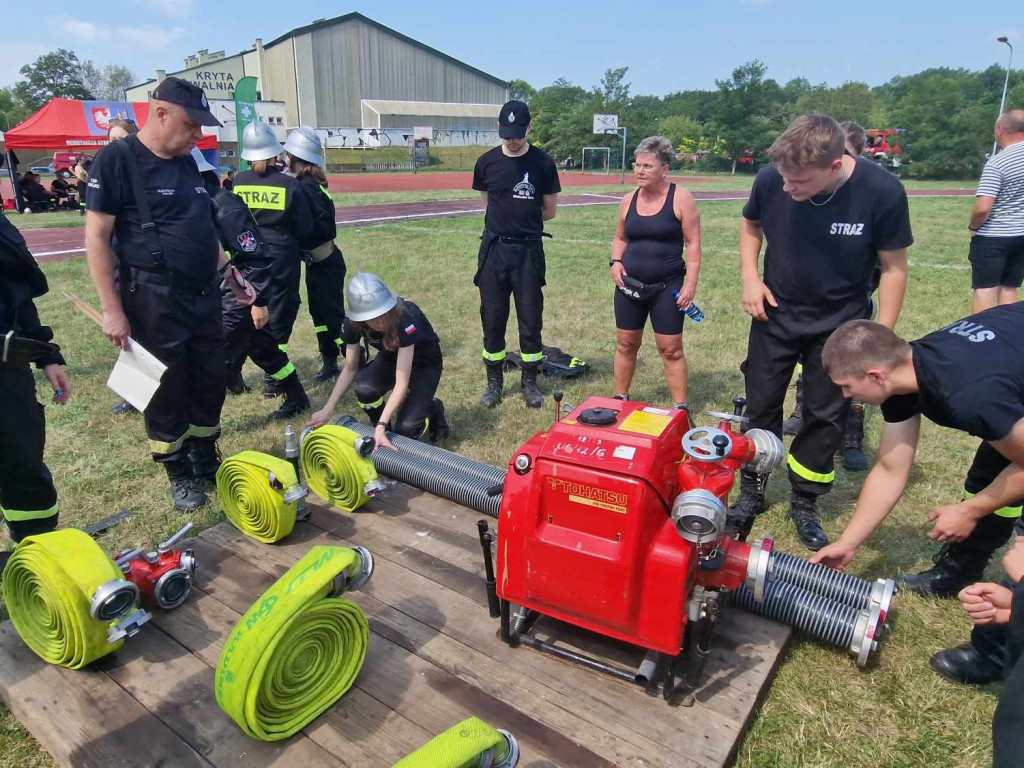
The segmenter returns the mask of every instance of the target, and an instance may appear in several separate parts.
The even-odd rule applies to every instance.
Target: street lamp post
[[[1009,77],[1012,65],[1013,48],[1006,36],[997,37],[998,42],[1006,44],[1010,50],[1009,58],[999,110],[999,117],[1003,114],[1007,94]],[[993,157],[997,151],[997,142],[994,140],[992,153]]]

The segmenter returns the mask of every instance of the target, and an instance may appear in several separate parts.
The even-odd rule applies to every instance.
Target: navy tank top
[[[676,186],[673,182],[669,187],[663,207],[656,213],[648,216],[640,215],[637,211],[638,189],[634,194],[625,218],[624,227],[627,244],[623,257],[623,265],[628,275],[645,283],[657,283],[685,274],[685,264],[682,259],[684,240],[680,221],[674,211],[674,195]]]

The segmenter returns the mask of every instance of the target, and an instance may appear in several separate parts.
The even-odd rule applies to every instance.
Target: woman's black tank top
[[[648,216],[638,215],[637,208],[638,189],[634,194],[627,212],[624,224],[627,246],[623,256],[623,265],[628,275],[645,283],[657,283],[685,273],[685,264],[682,259],[684,240],[680,221],[674,213],[674,196],[676,185],[671,183],[663,207],[655,214]]]

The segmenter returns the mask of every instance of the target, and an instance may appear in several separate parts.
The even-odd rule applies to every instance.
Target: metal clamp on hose
[[[372,571],[372,558],[347,547],[315,546],[273,584],[247,611],[234,627],[219,658],[215,675],[215,693],[218,704],[248,736],[268,742],[285,739],[302,729],[350,689],[363,664],[369,639],[368,621],[359,606],[345,598],[333,596],[338,576],[344,576],[348,588],[348,574]]]
[[[330,424],[311,431],[304,431],[301,446],[301,465],[303,474],[310,489],[326,502],[344,511],[353,511],[359,508],[384,487],[378,476],[372,460],[367,457],[367,439],[346,427]],[[368,442],[370,453],[374,443],[371,437]]]
[[[442,733],[394,765],[393,768],[516,768],[520,758],[520,748],[514,736],[507,731],[494,728],[475,717],[471,717]]]
[[[295,468],[289,461],[255,451],[244,451],[225,460],[217,473],[217,490],[226,516],[233,525],[248,536],[265,543],[273,543],[285,537],[293,530],[297,514],[297,504],[306,494],[306,490],[299,482]]]
[[[121,571],[90,536],[79,530],[70,528],[28,537],[18,545],[7,564],[2,581],[3,595],[13,623],[20,637],[43,661],[72,669],[78,669],[121,647],[123,638],[135,634],[151,615],[138,607],[138,587],[124,578]]]
[[[754,601],[758,603],[763,602],[767,583],[769,566],[774,544],[773,537],[766,536],[762,539],[756,540],[751,544],[746,576],[745,585],[752,593]]]

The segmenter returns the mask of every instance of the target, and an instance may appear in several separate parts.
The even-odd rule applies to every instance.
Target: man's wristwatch
[[[614,258],[609,260],[608,265],[610,267],[611,267],[616,263],[622,264],[622,259],[618,259]]]

